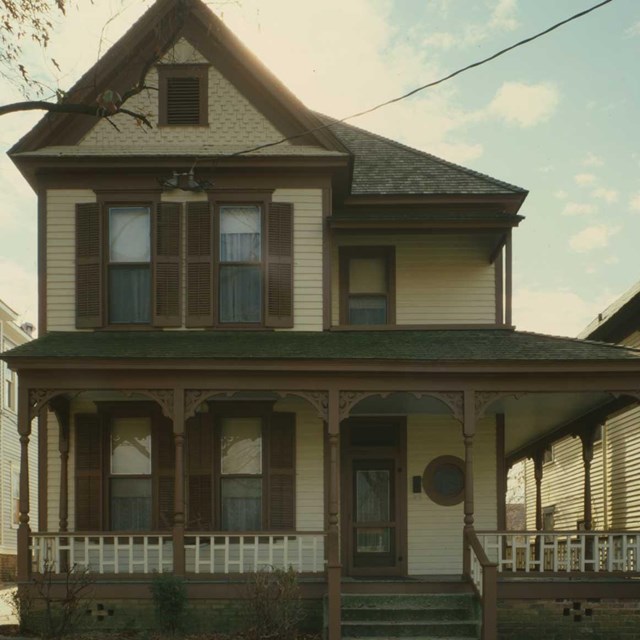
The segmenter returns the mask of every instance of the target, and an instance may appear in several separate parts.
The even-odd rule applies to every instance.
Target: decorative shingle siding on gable
[[[415,235],[374,235],[338,238],[337,245],[383,246],[395,245],[396,265],[396,322],[400,325],[423,324],[491,324],[495,322],[495,287],[494,266],[487,262],[487,253],[473,236]],[[337,326],[339,319],[338,248],[334,247],[332,271],[332,323]]]
[[[165,147],[175,144],[182,147],[192,146],[196,149],[215,144],[217,148],[228,146],[228,152],[282,138],[283,134],[252,105],[215,67],[211,66],[209,70],[209,123],[208,127],[188,126],[155,128],[150,131],[138,127],[132,118],[120,115],[113,118],[121,133],[117,133],[107,121],[99,121],[80,143],[79,147],[98,147],[106,149],[127,146],[149,149],[155,146]],[[145,91],[132,98],[127,104],[129,109],[149,114],[154,125],[158,119],[158,91]],[[209,62],[182,39],[174,49],[175,53],[169,52],[161,61],[168,63],[204,63]],[[158,74],[155,66],[148,74],[146,82],[151,87],[158,87]]]

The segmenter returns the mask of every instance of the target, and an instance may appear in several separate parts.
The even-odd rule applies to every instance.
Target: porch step
[[[478,640],[480,631],[480,623],[478,609],[474,597],[466,594],[417,594],[413,595],[379,594],[374,595],[358,594],[342,594],[342,637],[361,640],[402,638],[404,640]]]

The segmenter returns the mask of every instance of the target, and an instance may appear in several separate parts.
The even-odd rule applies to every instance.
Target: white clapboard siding
[[[396,292],[396,321],[398,325],[417,324],[482,324],[495,322],[495,277],[493,265],[488,263],[486,248],[479,245],[473,236],[465,236],[404,234],[400,235],[371,235],[338,237],[332,259],[332,324],[339,325],[339,246],[395,246]]]
[[[87,147],[111,148],[160,146],[168,149],[173,145],[183,148],[189,146],[195,149],[201,149],[206,145],[215,144],[217,148],[224,147],[235,150],[279,139],[284,135],[212,64],[209,68],[208,87],[208,126],[155,127],[150,130],[138,126],[133,118],[121,115],[112,116],[120,131],[116,132],[108,122],[100,120],[81,141],[80,146]],[[154,124],[158,118],[158,91],[144,91],[128,100],[128,109],[146,114]],[[183,38],[176,46],[163,57],[161,63],[190,63],[209,62]],[[154,66],[147,75],[146,85],[158,87],[158,72]],[[292,143],[284,143],[285,148]]]
[[[407,422],[408,530],[408,567],[410,575],[462,573],[462,536],[464,523],[463,504],[445,507],[435,504],[425,493],[415,494],[411,492],[411,477],[421,475],[431,460],[442,455],[454,455],[464,459],[464,449],[461,424],[452,418],[444,416],[410,415]],[[496,462],[495,424],[492,418],[480,421],[474,441],[474,468],[475,526],[479,529],[495,529],[497,524]]]

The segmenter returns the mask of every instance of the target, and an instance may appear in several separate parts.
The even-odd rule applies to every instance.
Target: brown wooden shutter
[[[157,493],[158,515],[158,530],[167,530],[172,528],[174,512],[175,462],[175,451],[172,422],[162,415],[155,430],[155,439],[157,454]]]
[[[102,326],[102,231],[100,207],[97,203],[76,204],[76,328],[96,328]]]
[[[155,216],[153,250],[154,272],[154,315],[153,322],[156,327],[173,327],[182,325],[181,305],[181,205],[177,203],[158,203]]]
[[[214,304],[213,255],[213,219],[211,205],[207,202],[193,202],[187,204],[187,303],[186,326],[191,327],[211,326],[213,324]]]
[[[191,530],[205,531],[214,529],[213,506],[213,422],[211,414],[199,414],[187,420],[187,452],[188,486],[187,517],[187,528]]]
[[[268,460],[269,464],[268,473],[269,529],[295,531],[295,413],[272,413],[269,434]]]
[[[266,286],[267,296],[265,325],[271,327],[289,328],[293,326],[293,205],[289,203],[269,203],[267,213],[267,279]]]
[[[75,418],[75,530],[80,531],[101,531],[103,507],[102,503],[103,453],[103,441],[100,417],[96,414],[77,414]]]

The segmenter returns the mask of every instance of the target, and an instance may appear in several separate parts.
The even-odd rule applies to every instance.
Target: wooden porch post
[[[28,447],[31,430],[31,421],[29,401],[29,391],[25,383],[19,385],[18,392],[18,430],[20,438],[20,447],[21,451],[20,464],[19,509],[19,523],[17,537],[17,578],[20,583],[28,581],[31,571],[29,513],[30,507],[29,484],[29,468]]]
[[[468,390],[464,390],[464,406],[463,433],[465,453],[465,472],[464,495],[464,530],[473,528],[474,518],[474,487],[473,464],[473,440],[475,433],[476,426],[475,411],[475,392]],[[470,575],[470,554],[466,540],[466,536],[463,536],[463,572],[466,576]]]
[[[185,396],[184,389],[174,389],[174,398],[173,431],[174,436],[175,456],[174,499],[173,542],[173,570],[175,575],[184,576],[185,572],[185,554],[184,543],[185,521],[185,470],[184,465],[185,415]]]
[[[583,492],[584,502],[584,525],[586,531],[591,531],[593,527],[592,502],[591,473],[591,465],[593,460],[594,450],[594,441],[595,435],[598,425],[594,424],[580,433],[582,445],[582,454],[584,469],[584,488]]]
[[[543,518],[542,503],[541,486],[543,475],[544,449],[540,449],[533,455],[534,469],[534,475],[536,490],[535,521],[536,531],[543,531]],[[544,569],[541,557],[541,536],[536,536],[534,549],[535,559],[539,564],[538,567],[541,572]]]
[[[70,412],[69,401],[60,395],[50,402],[50,407],[54,412],[58,423],[59,431],[59,444],[58,448],[60,456],[60,479],[59,502],[59,532],[68,532],[68,469],[69,447],[70,423]]]
[[[328,640],[341,640],[341,569],[339,531],[340,489],[340,426],[339,391],[332,388],[329,392],[328,409],[329,486],[328,513],[327,552],[328,612]]]

